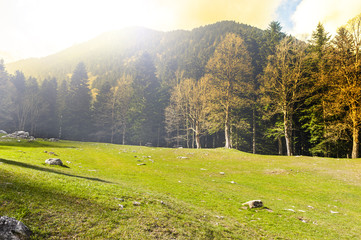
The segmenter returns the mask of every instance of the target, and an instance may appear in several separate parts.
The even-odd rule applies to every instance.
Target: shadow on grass
[[[73,146],[66,146],[68,145],[62,146],[61,146],[56,142],[52,142],[34,141],[30,141],[22,139],[19,143],[17,140],[18,139],[1,139],[0,137],[0,147],[30,147],[34,148],[41,147],[63,148],[77,148]]]
[[[40,171],[53,173],[71,177],[79,178],[88,180],[101,182],[106,183],[113,183],[111,182],[97,178],[87,177],[76,175],[66,173],[43,167],[33,165],[25,163],[0,158],[0,162],[7,164],[25,168],[27,168]],[[65,166],[65,168],[70,168],[66,166]]]

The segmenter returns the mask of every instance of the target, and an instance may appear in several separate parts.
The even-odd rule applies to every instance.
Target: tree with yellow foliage
[[[252,70],[251,59],[242,38],[233,33],[228,33],[216,48],[214,54],[210,59],[207,65],[207,69],[208,73],[207,78],[209,78],[210,84],[210,89],[209,94],[211,99],[210,104],[209,120],[213,123],[214,129],[219,130],[224,129],[225,135],[225,148],[232,148],[231,133],[232,124],[237,124],[237,122],[234,118],[239,116],[232,115],[235,109],[248,105],[250,101],[249,95],[252,90],[251,72]]]

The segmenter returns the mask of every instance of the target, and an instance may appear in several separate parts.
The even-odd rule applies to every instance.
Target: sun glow
[[[167,31],[181,29],[189,30],[204,25],[224,20],[232,20],[265,29],[271,21],[277,20],[279,16],[284,17],[283,21],[287,23],[285,30],[294,35],[311,34],[318,22],[323,22],[328,31],[334,32],[337,27],[341,26],[361,11],[361,4],[359,0],[330,1],[324,0],[232,0],[157,0],[0,0],[0,27],[1,31],[0,46],[0,57],[13,60],[21,58],[45,56],[62,50],[75,44],[89,40],[104,32],[121,29],[130,26],[141,26],[162,31]]]

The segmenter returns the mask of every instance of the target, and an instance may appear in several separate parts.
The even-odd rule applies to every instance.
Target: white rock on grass
[[[253,200],[246,202],[242,204],[243,206],[248,205],[249,208],[256,208],[263,207],[263,202],[260,200]]]
[[[56,165],[63,166],[63,165],[62,161],[58,158],[51,158],[46,160],[45,159],[45,163],[49,165]]]

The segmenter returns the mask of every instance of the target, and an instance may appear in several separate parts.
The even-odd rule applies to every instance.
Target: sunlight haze
[[[93,1],[75,0],[0,0],[0,27],[2,31],[2,36],[0,40],[0,58],[4,58],[7,62],[30,57],[40,57],[55,53],[73,45],[86,41],[104,32],[121,29],[128,26],[142,26],[157,30],[166,31],[181,29],[190,30],[194,28],[224,20],[232,20],[265,29],[272,20],[280,21],[286,32],[299,37],[310,35],[319,21],[323,22],[328,31],[335,32],[338,27],[344,24],[351,18],[361,12],[361,2],[356,0],[336,1],[316,0],[258,0],[254,1],[240,0],[196,0],[173,1],[167,0],[97,0]]]

